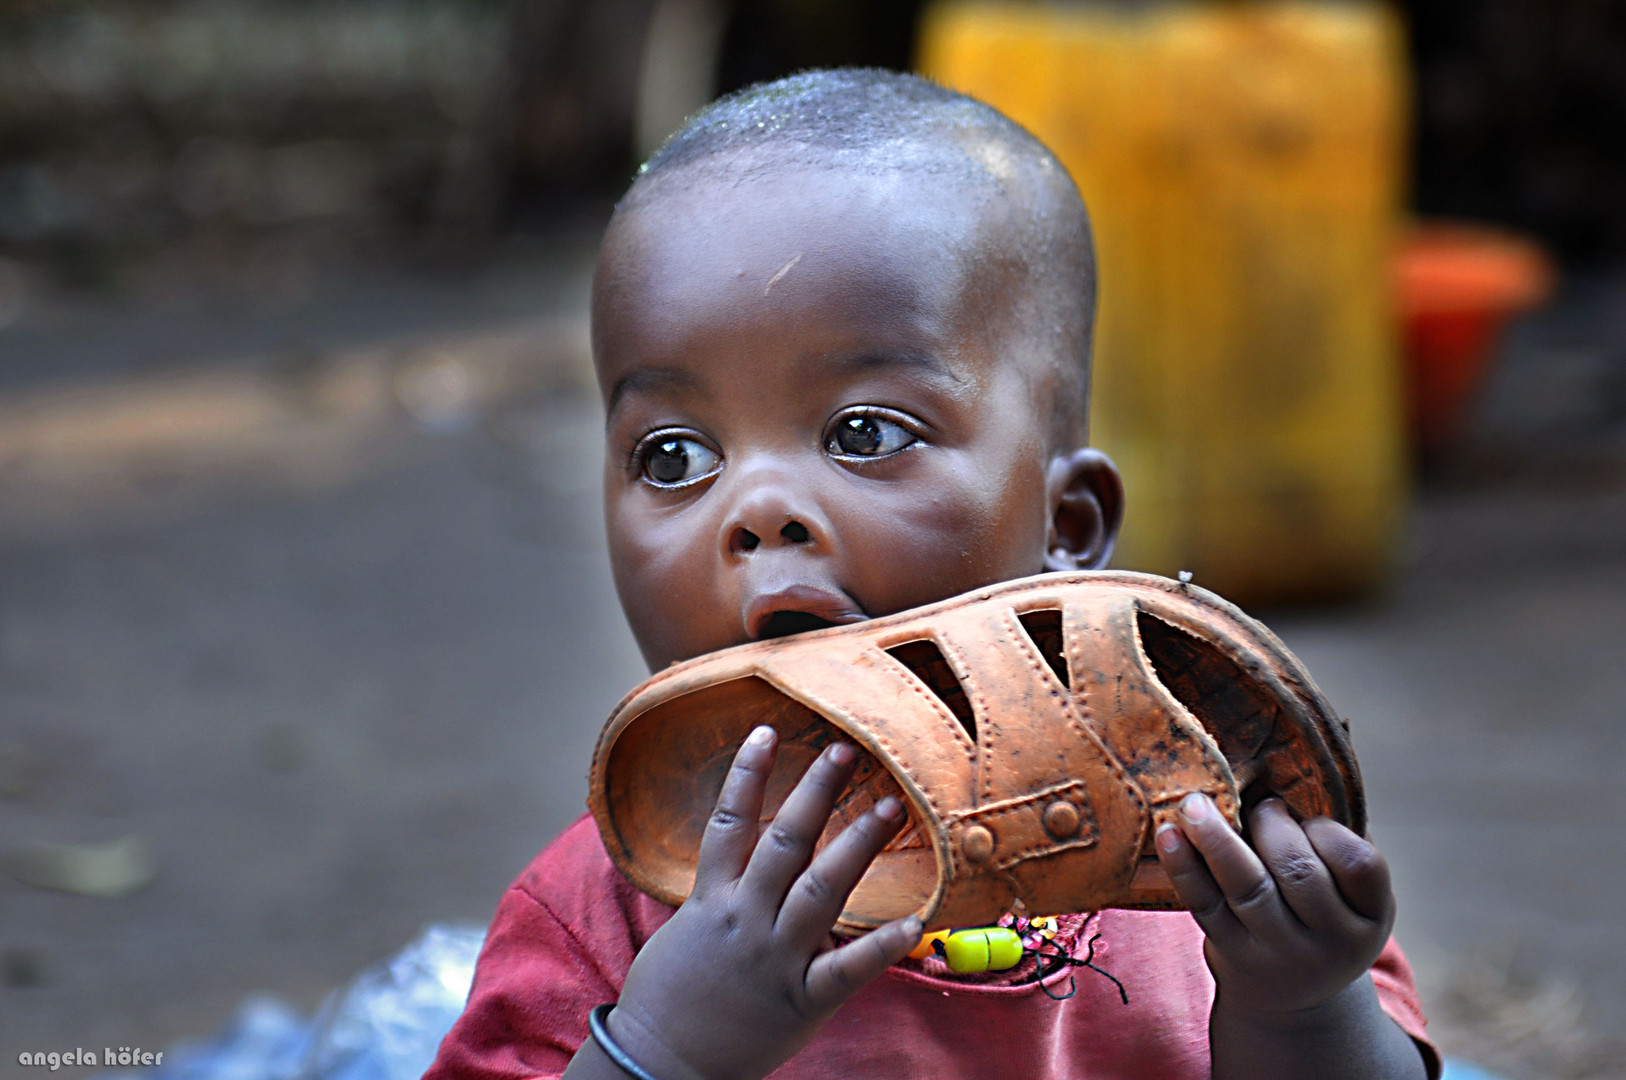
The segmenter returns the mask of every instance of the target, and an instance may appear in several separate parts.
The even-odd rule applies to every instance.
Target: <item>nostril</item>
[[[761,542],[759,536],[747,529],[741,527],[736,529],[731,537],[730,547],[734,552],[745,551],[751,551],[757,548]]]
[[[806,527],[799,522],[793,521],[786,524],[781,530],[781,536],[786,540],[792,543],[807,543],[810,539],[810,534]]]

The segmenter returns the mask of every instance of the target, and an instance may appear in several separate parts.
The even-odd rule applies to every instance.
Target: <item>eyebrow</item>
[[[629,373],[615,383],[609,394],[606,409],[606,416],[613,416],[621,402],[627,394],[635,392],[654,392],[662,390],[693,390],[699,386],[699,381],[692,375],[684,371],[666,368],[642,368]]]
[[[955,373],[937,357],[923,353],[891,352],[860,352],[849,354],[835,354],[818,357],[815,362],[832,371],[904,368],[919,371],[933,381],[956,387],[964,385],[966,380]],[[627,395],[635,393],[657,393],[663,391],[692,391],[701,388],[701,381],[688,372],[669,368],[641,368],[627,374],[615,383],[609,394],[605,417],[612,417]]]
[[[883,353],[864,352],[854,354],[834,356],[823,358],[831,366],[838,369],[855,369],[866,370],[898,367],[914,369],[936,380],[955,386],[963,385],[966,380],[951,369],[937,357],[927,353],[893,352]]]

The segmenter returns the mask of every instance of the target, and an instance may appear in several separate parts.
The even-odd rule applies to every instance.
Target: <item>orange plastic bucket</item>
[[[1459,431],[1466,408],[1483,378],[1485,369],[1503,330],[1511,319],[1544,302],[1552,293],[1555,275],[1551,261],[1538,246],[1517,236],[1487,227],[1461,224],[1431,223],[1415,227],[1403,240],[1396,261],[1398,300],[1404,335],[1408,380],[1408,416],[1414,440],[1423,452],[1439,449]]]

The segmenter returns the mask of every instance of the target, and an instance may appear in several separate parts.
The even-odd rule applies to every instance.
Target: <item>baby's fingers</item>
[[[700,898],[708,889],[739,878],[758,839],[758,826],[767,780],[774,762],[776,734],[773,728],[762,724],[749,734],[737,753],[726,777],[716,805],[703,833],[697,859],[697,872],[693,895]]]
[[[1253,847],[1267,867],[1287,905],[1300,922],[1317,932],[1338,931],[1348,928],[1351,913],[1329,870],[1304,831],[1280,798],[1272,797],[1257,805],[1250,818]]]
[[[776,923],[776,932],[785,942],[809,955],[824,944],[849,895],[876,856],[897,832],[904,820],[904,813],[898,799],[888,796],[854,821],[826,846],[798,878],[785,899]]]
[[[1176,825],[1166,824],[1159,829],[1155,839],[1159,860],[1177,894],[1207,936],[1223,949],[1239,947],[1247,942],[1248,933],[1229,908],[1223,892],[1215,881],[1201,855]]]
[[[1329,819],[1314,819],[1303,824],[1306,836],[1330,872],[1344,901],[1358,914],[1387,929],[1394,916],[1394,902],[1390,872],[1386,860],[1376,847],[1347,828]]]
[[[1192,908],[1195,917],[1218,946],[1226,946],[1216,930],[1229,937],[1229,926],[1220,915],[1219,907],[1227,907],[1236,920],[1252,937],[1278,940],[1297,929],[1297,921],[1285,905],[1274,878],[1259,857],[1235,831],[1208,796],[1193,792],[1182,800],[1179,811],[1184,836],[1201,857],[1222,896],[1218,903],[1205,895],[1203,908]]]
[[[809,967],[805,984],[807,1006],[814,1014],[825,1014],[833,1011],[892,965],[902,960],[919,943],[923,928],[919,917],[912,915],[882,926],[864,937],[821,954]]]
[[[796,878],[808,865],[817,842],[823,833],[836,800],[844,789],[856,764],[857,752],[851,744],[837,743],[825,750],[810,766],[782,805],[773,822],[757,843],[744,872],[741,884],[777,909]]]

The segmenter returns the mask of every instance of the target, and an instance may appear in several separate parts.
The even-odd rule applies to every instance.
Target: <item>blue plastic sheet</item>
[[[262,996],[246,999],[223,1030],[209,1039],[179,1044],[166,1053],[161,1067],[101,1075],[101,1080],[418,1080],[432,1062],[440,1042],[463,1008],[485,930],[480,926],[439,924],[428,927],[416,940],[389,961],[366,970],[327,1000],[313,1017],[304,1017],[280,999]]]
[[[1440,1080],[1505,1080],[1501,1076],[1488,1072],[1473,1065],[1450,1059],[1446,1059]]]

